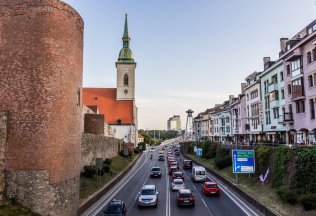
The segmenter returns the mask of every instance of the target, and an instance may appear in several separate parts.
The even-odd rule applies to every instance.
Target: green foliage
[[[255,148],[255,153],[258,164],[260,168],[261,174],[266,172],[266,171],[268,167],[269,162],[269,158],[272,152],[272,149],[270,147],[264,146],[259,146]]]
[[[94,176],[95,174],[96,176],[96,169],[94,167],[90,166],[84,166],[84,175],[89,178],[93,178]]]
[[[103,176],[105,172],[104,168],[103,170],[102,168],[100,172],[100,170],[97,171],[97,175],[99,176]]]
[[[299,146],[295,148],[295,168],[294,177],[295,187],[298,193],[301,194],[316,193],[316,148],[311,146]]]
[[[216,155],[214,162],[215,160],[215,164],[217,168],[222,169],[224,168],[232,165],[232,159],[230,155],[229,157],[229,149],[221,147],[218,149],[217,150],[217,157]]]
[[[297,203],[298,201],[298,195],[294,192],[295,191],[290,189],[286,187],[283,187],[283,186],[278,189],[277,190],[276,192],[280,197],[284,203],[288,203],[293,205]]]
[[[316,195],[314,194],[305,194],[300,197],[300,201],[306,211],[316,209]]]
[[[278,146],[276,149],[275,156],[274,154],[273,169],[273,187],[278,188],[282,186],[284,177],[287,172],[287,167],[289,159],[291,149],[287,146]]]
[[[105,170],[103,171],[108,173],[110,170],[110,166],[106,164],[103,164],[103,169],[101,170]]]
[[[214,158],[216,155],[217,145],[215,144],[211,144],[210,147],[209,151],[210,153],[210,158]]]
[[[112,159],[108,158],[106,158],[104,162],[105,164],[110,165],[111,165],[112,161]]]
[[[123,157],[125,157],[124,153],[124,149],[123,149],[119,152],[119,156],[120,155]],[[128,149],[128,156],[132,156],[133,152],[132,151]]]
[[[134,151],[135,154],[139,154],[139,152],[140,152],[138,148],[135,148]]]
[[[118,141],[118,154],[120,151],[120,141]]]
[[[140,134],[144,137],[144,141],[146,144],[150,144],[150,142],[152,138],[149,134],[148,136],[147,133],[142,133]]]
[[[210,151],[211,141],[205,141],[202,146],[202,158],[210,159],[211,158],[210,155]]]
[[[138,143],[138,149],[141,145],[142,146],[142,150],[140,150],[140,152],[144,151],[146,148],[146,143],[144,142],[140,142],[142,143]]]

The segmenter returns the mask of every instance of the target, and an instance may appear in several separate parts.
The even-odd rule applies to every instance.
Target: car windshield
[[[191,194],[189,193],[181,193],[180,196],[180,198],[191,198]]]
[[[196,175],[205,175],[205,171],[196,171]]]
[[[155,190],[153,189],[144,189],[141,191],[141,195],[155,195]]]
[[[192,163],[189,161],[184,162],[188,165],[190,165]]]
[[[152,171],[160,171],[160,168],[153,168]]]
[[[177,162],[173,162],[170,164],[175,165],[177,164]]]
[[[206,186],[208,187],[206,188],[217,188],[217,185],[215,184],[210,184]]]
[[[105,212],[108,214],[117,214],[122,212],[122,208],[121,205],[112,205],[108,206]]]
[[[164,158],[164,156],[162,155],[158,156],[161,158]]]
[[[175,181],[175,184],[183,184],[183,182],[181,181]]]
[[[175,176],[180,177],[178,176],[182,176],[182,174],[180,173],[175,173]]]

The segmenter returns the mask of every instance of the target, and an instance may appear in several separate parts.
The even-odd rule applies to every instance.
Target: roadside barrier
[[[92,195],[93,197],[86,198],[88,199],[88,200],[80,205],[78,210],[77,215],[78,216],[82,215],[86,210],[100,199],[112,188],[122,179],[123,179],[128,172],[132,169],[140,157],[141,157],[142,153],[139,153],[132,163],[123,171],[120,173],[113,179],[104,186],[106,187],[102,186],[104,187],[94,195]]]
[[[216,172],[212,170],[200,163],[190,158],[183,154],[184,157],[189,160],[192,160],[194,163],[199,165],[205,167],[206,171],[208,172],[223,183],[224,184],[234,191],[237,194],[250,204],[264,215],[267,216],[281,216],[281,215],[272,209],[271,209],[255,198],[251,195],[244,191],[235,184],[229,181]]]

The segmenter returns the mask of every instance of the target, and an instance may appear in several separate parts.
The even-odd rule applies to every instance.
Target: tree
[[[153,139],[148,135],[146,134],[148,133],[142,133],[140,134],[144,137],[144,141],[146,144],[150,144],[150,140]]]

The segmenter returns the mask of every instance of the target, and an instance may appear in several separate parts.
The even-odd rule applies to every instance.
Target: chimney
[[[286,38],[281,38],[280,41],[280,45],[281,51],[285,49],[287,41],[290,39]]]
[[[221,104],[215,104],[215,107],[217,107],[221,106]]]
[[[232,104],[232,100],[234,97],[234,95],[229,95],[229,104]]]
[[[263,60],[264,66],[265,64],[266,63],[270,61],[270,57],[264,57]]]
[[[245,83],[241,83],[241,93],[244,94],[245,94],[245,90],[243,89],[245,88],[247,84]]]

